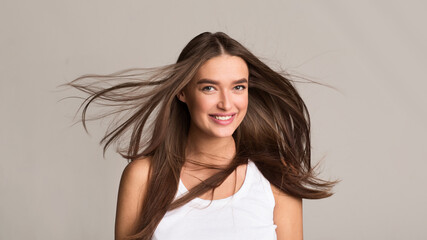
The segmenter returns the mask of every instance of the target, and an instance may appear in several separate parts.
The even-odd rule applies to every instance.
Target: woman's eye
[[[211,86],[205,86],[207,87],[203,87],[202,90],[203,91],[212,91],[215,89]]]
[[[239,86],[235,86],[235,89],[238,90],[244,90],[246,87],[242,85],[237,85]]]

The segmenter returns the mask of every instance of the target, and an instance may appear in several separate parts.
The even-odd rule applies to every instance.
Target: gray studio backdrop
[[[91,134],[87,136],[80,125],[71,126],[79,100],[58,100],[77,93],[55,87],[83,74],[90,73],[105,74],[131,67],[154,67],[174,62],[180,51],[191,38],[204,31],[223,31],[240,41],[274,68],[331,85],[337,89],[302,83],[297,85],[310,111],[312,119],[313,162],[321,161],[322,177],[343,180],[335,189],[336,194],[327,200],[304,200],[304,239],[427,239],[426,222],[426,158],[427,112],[426,81],[427,32],[425,26],[426,1],[320,1],[316,0],[296,1],[86,1],[20,1],[2,0],[0,10],[0,153],[0,239],[70,239],[113,239],[115,208],[119,180],[126,161],[110,150],[104,159],[98,143],[103,133],[103,124],[90,124]]]

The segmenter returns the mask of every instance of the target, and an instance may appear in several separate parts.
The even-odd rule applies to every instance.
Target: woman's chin
[[[190,126],[190,135],[198,136],[198,138],[227,138],[232,137],[232,136],[235,131],[237,127],[231,124],[228,126],[223,126],[213,125],[215,126],[210,125],[206,125],[202,127],[197,127],[191,128]]]
[[[235,129],[230,130],[226,130],[226,132],[225,129],[222,131],[215,131],[210,134],[212,137],[221,138],[225,138],[232,137],[233,133],[234,133]]]

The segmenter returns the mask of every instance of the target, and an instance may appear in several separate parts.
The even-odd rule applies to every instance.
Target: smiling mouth
[[[223,125],[227,125],[231,123],[236,115],[236,113],[232,113],[234,114],[226,115],[223,114],[219,115],[213,115],[215,114],[209,115],[213,121],[219,124]]]
[[[210,115],[212,116],[219,120],[228,120],[234,116],[232,115],[224,116]]]
[[[237,114],[235,113],[227,115],[222,114],[220,115],[210,114],[209,116],[216,118],[214,119],[223,120],[228,120],[234,116],[235,115]]]

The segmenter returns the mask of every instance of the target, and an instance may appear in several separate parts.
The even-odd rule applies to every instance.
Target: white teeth
[[[231,118],[233,116],[215,116],[216,119],[221,120],[227,120]]]

